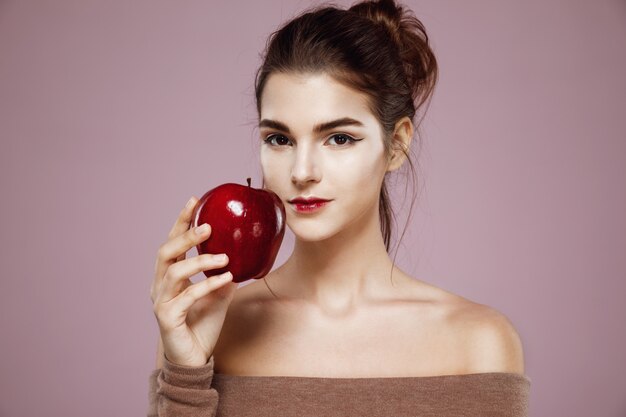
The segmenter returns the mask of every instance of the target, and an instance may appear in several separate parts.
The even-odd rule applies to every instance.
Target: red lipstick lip
[[[288,203],[295,204],[309,204],[332,201],[330,200],[323,199],[317,198],[296,198],[288,201],[290,202]]]
[[[296,199],[295,202],[291,204],[296,212],[304,214],[309,213],[314,213],[320,210],[328,204],[331,200],[323,201],[325,200],[308,200],[311,202],[304,203],[300,203]]]

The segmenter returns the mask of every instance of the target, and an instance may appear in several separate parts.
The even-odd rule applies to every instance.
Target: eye
[[[285,136],[277,134],[272,134],[265,138],[263,141],[268,144],[272,146],[281,146],[283,145],[285,140],[288,141],[290,140],[285,137]],[[272,140],[276,139],[278,143],[274,144]]]
[[[341,143],[338,143],[340,146],[346,144],[346,143],[351,144],[358,141],[363,140],[361,139],[356,139],[346,134],[335,134],[330,137],[329,140],[336,139],[336,144],[338,140]]]

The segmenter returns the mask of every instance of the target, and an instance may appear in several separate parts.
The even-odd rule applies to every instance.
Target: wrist
[[[159,369],[163,367],[164,350],[164,346],[160,335],[159,334],[158,341],[157,351],[156,360],[156,369],[157,367]]]
[[[167,361],[169,364],[174,365],[179,367],[192,368],[197,368],[206,366],[209,362],[210,358],[205,360],[200,359],[187,361],[183,361],[175,359],[171,361],[164,352],[162,356],[163,361]]]

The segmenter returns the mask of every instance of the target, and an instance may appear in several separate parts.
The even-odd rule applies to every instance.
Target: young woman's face
[[[308,241],[325,240],[348,227],[359,228],[378,214],[379,194],[387,167],[380,124],[366,106],[365,96],[339,83],[326,74],[303,75],[274,73],[267,80],[262,97],[261,117],[259,128],[261,143],[260,157],[265,187],[275,192],[284,203],[287,215],[287,224],[298,238]],[[300,212],[289,201],[297,197],[311,197],[332,200],[315,212]],[[334,122],[343,119],[348,120],[318,131],[317,126]]]

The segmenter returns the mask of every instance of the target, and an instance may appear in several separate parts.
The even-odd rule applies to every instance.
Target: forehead
[[[261,105],[261,119],[270,119],[279,120],[290,125],[315,123],[334,119],[338,117],[349,117],[359,120],[365,124],[376,124],[376,119],[369,109],[366,95],[342,84],[325,73],[315,74],[274,73],[268,77],[262,96]]]

